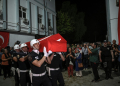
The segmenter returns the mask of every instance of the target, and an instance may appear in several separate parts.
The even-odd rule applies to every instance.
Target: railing
[[[27,26],[29,25],[20,25],[19,21],[18,23],[16,23],[5,21],[1,22],[0,23],[0,24],[4,24],[2,23],[7,22],[8,24],[8,26],[15,27],[17,27],[19,25],[21,29],[22,28],[25,28],[20,30],[23,30],[21,31],[26,31],[27,33],[26,29],[27,31],[30,27],[31,28],[31,27]],[[41,29],[40,31],[40,28],[38,34],[40,32],[45,32],[45,33],[49,32],[50,34],[54,32],[52,31],[46,31]],[[33,31],[38,31],[38,28],[32,27],[32,28],[32,32]],[[15,25],[10,25],[10,24],[14,24]],[[16,25],[17,25],[17,26],[13,26]],[[9,30],[11,30],[10,28]],[[2,21],[2,20],[1,19],[1,21]],[[14,30],[15,30],[15,29],[14,28]],[[41,31],[41,30],[42,30],[43,31]],[[24,30],[24,29],[25,29],[25,30]]]

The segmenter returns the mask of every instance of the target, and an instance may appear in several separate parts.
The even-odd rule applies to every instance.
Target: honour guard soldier
[[[64,86],[65,82],[64,84],[64,80],[59,66],[60,62],[60,58],[63,60],[61,61],[65,61],[65,59],[62,54],[61,52],[53,52],[55,53],[51,54],[50,58],[51,62],[51,64],[48,64],[48,69],[47,67],[48,73],[49,74],[52,84],[52,86],[57,86],[57,79],[60,85],[58,86]],[[51,52],[52,52],[52,51],[51,50]]]
[[[30,63],[32,75],[31,82],[32,80],[32,85],[35,86],[42,86],[40,85],[45,86],[52,86],[51,82],[46,73],[45,62],[49,63],[50,65],[51,62],[46,51],[46,47],[43,48],[44,57],[42,54],[42,53],[39,52],[39,50],[40,42],[36,39],[32,39],[34,40],[31,40],[30,44],[33,49],[33,51],[29,54],[28,58]]]
[[[114,78],[111,76],[112,62],[113,60],[114,62],[114,58],[113,51],[110,46],[107,46],[107,42],[108,41],[104,40],[104,46],[101,47],[100,50],[99,54],[100,62],[103,62],[103,65],[105,70],[106,78],[104,79],[108,80],[109,78],[112,79]],[[102,58],[101,60],[101,56],[102,54]]]
[[[28,51],[27,44],[24,43],[20,45],[21,51],[23,52],[21,52],[17,55],[18,59],[19,66],[20,76],[20,82],[21,86],[27,86],[27,84],[30,86],[31,84],[29,74],[30,67],[29,62],[27,58],[28,58]]]
[[[13,66],[15,70],[14,71],[14,76],[15,82],[15,86],[19,86],[19,81],[18,70],[17,72],[18,68],[18,64],[17,53],[19,53],[20,52],[19,47],[20,46],[16,44],[14,47],[14,51],[15,50],[12,54],[13,58]]]

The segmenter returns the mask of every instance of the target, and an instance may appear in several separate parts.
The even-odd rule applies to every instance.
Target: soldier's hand
[[[48,52],[48,56],[53,53],[52,52],[50,49]]]
[[[115,48],[112,49],[115,50]]]
[[[70,55],[71,57],[73,56],[71,55]]]
[[[60,52],[57,52],[59,55],[63,53]]]
[[[112,63],[114,60],[115,59],[112,59]]]
[[[46,52],[46,47],[44,46],[43,50],[45,58],[46,57],[48,57],[47,50]]]

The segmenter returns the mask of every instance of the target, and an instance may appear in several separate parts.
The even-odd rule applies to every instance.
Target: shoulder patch
[[[17,58],[21,57],[19,56],[21,55],[17,55]]]
[[[39,59],[38,55],[37,57],[36,55],[35,59]]]

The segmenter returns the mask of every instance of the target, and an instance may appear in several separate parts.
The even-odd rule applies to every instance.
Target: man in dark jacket
[[[112,79],[114,78],[111,76],[112,62],[113,60],[114,62],[114,57],[112,48],[109,46],[107,46],[107,42],[108,41],[104,40],[104,47],[103,45],[100,49],[99,56],[100,62],[103,62],[103,64],[106,75],[105,79],[108,80],[109,78]],[[103,58],[101,58],[102,55]]]

